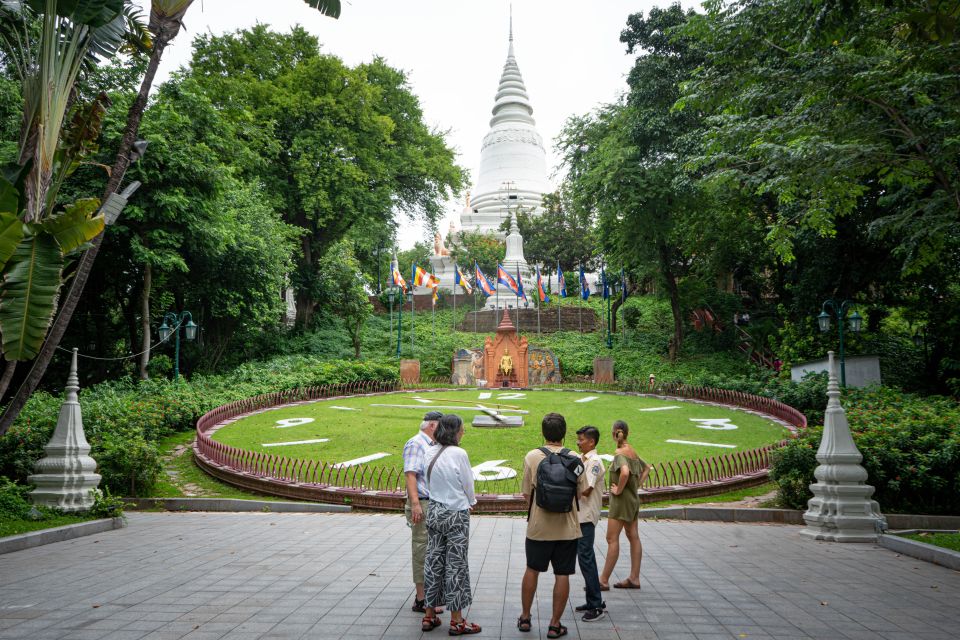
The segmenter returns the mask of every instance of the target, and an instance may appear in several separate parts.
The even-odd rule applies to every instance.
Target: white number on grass
[[[711,430],[734,430],[739,429],[737,425],[730,423],[730,419],[689,419],[697,424],[694,425],[699,428]]]
[[[476,481],[491,481],[514,478],[518,473],[510,468],[499,466],[507,460],[493,460],[484,462],[472,468],[473,476]]]
[[[297,426],[313,422],[316,419],[312,418],[292,418],[288,419],[277,420],[275,428],[288,428]]]

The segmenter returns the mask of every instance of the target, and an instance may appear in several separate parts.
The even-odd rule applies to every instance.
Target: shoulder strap
[[[438,459],[442,454],[447,447],[448,449],[448,445],[442,445],[441,448],[428,467],[427,474],[427,484],[429,488],[429,486],[432,470]]]
[[[542,452],[547,456],[551,455],[553,452],[546,447],[542,446],[537,449]]]

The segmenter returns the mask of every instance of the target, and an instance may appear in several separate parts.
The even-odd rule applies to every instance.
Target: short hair
[[[545,439],[550,442],[559,442],[563,440],[566,434],[566,424],[565,419],[560,413],[547,413],[542,420],[542,434]]]
[[[432,410],[427,412],[424,416],[423,420],[426,422],[437,421],[443,416],[443,412]]]
[[[444,414],[439,421],[437,429],[434,435],[434,439],[442,445],[450,445],[455,446],[459,443],[457,437],[463,424],[462,418],[455,414]]]
[[[624,437],[627,437],[629,434],[629,428],[626,422],[622,420],[618,420],[613,423],[613,432],[619,431],[623,432]]]
[[[599,430],[595,427],[591,425],[587,425],[577,430],[577,434],[593,440],[595,444],[599,444],[600,434]]]

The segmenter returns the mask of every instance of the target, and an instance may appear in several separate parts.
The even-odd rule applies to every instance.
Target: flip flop
[[[557,626],[549,626],[548,631],[547,638],[558,638],[567,635],[568,629],[563,625],[561,624]]]
[[[637,583],[633,583],[628,580],[624,580],[614,584],[614,588],[623,589],[641,589],[641,584]]]

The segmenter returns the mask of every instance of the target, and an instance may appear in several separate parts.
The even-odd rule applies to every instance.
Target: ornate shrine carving
[[[507,310],[504,310],[502,319],[497,329],[495,338],[486,337],[484,351],[484,370],[488,388],[521,387],[528,387],[528,342],[526,337],[518,337],[516,329]]]

